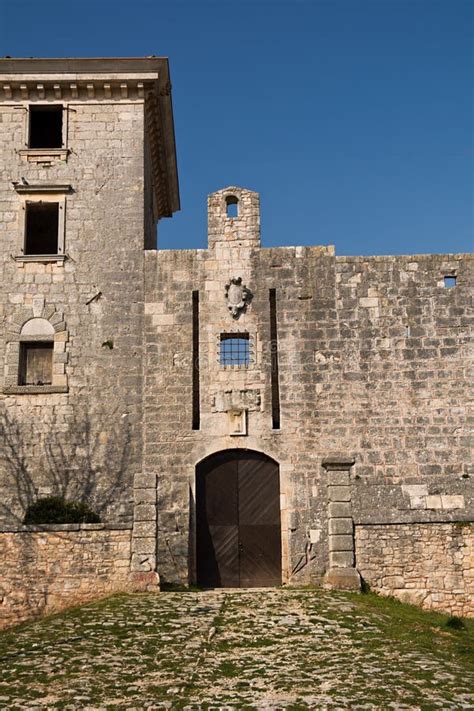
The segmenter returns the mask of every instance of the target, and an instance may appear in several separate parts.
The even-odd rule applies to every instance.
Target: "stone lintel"
[[[333,454],[335,455],[330,455],[322,460],[322,467],[328,471],[345,471],[350,470],[355,463],[355,457],[351,456],[338,454]]]

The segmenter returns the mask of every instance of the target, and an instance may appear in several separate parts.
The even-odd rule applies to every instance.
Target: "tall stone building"
[[[1,245],[0,262],[0,357],[2,361],[0,469],[4,601],[17,617],[23,615],[15,590],[27,589],[36,609],[53,607],[101,592],[163,581],[225,587],[313,583],[359,588],[361,575],[371,587],[434,607],[469,614],[473,612],[473,492],[469,442],[468,305],[472,292],[472,261],[468,255],[423,255],[396,257],[337,257],[333,246],[261,248],[259,194],[231,186],[208,196],[209,249],[165,251],[156,249],[156,222],[180,209],[169,76],[166,58],[122,59],[0,60]],[[22,524],[26,508],[39,498],[53,494],[88,503],[101,516],[101,524],[43,526],[38,531]],[[58,565],[48,578],[52,558]]]

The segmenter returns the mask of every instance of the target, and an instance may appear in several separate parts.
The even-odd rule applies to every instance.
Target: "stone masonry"
[[[329,586],[359,587],[361,578],[383,591],[398,595],[431,553],[429,546],[417,548],[418,563],[397,573],[397,586],[386,584],[391,564],[422,531],[443,558],[439,532],[474,518],[468,406],[471,398],[468,303],[472,295],[472,256],[460,254],[363,257],[336,257],[334,246],[262,248],[260,242],[260,203],[258,193],[235,185],[215,192],[208,199],[209,249],[165,251],[156,248],[155,228],[159,220],[180,209],[168,64],[165,58],[138,59],[0,60],[0,361],[0,530],[27,535],[22,522],[26,507],[38,497],[55,494],[86,501],[99,512],[104,525],[130,527],[130,580],[149,576],[180,584],[197,582],[196,465],[225,449],[261,452],[278,465],[282,580],[284,584],[324,583]],[[27,247],[31,204],[46,211],[57,205],[57,248],[46,255]],[[55,148],[30,147],[35,111],[61,110],[62,138]],[[39,355],[51,352],[51,381],[24,383],[25,353],[36,345]],[[450,559],[447,555],[442,598],[428,592],[429,605],[450,610]],[[241,363],[224,363],[223,352],[234,341],[247,353]],[[472,550],[472,527],[463,528],[466,551]],[[463,574],[464,595],[472,594],[472,575]],[[471,554],[464,553],[460,566],[472,570]],[[431,579],[420,572],[426,591]]]

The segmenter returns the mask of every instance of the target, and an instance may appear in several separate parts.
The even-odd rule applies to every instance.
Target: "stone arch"
[[[219,451],[207,457],[196,465],[196,576],[198,584],[207,587],[255,587],[280,585],[282,581],[282,559],[280,481],[279,465],[273,458],[254,450],[239,448]]]
[[[66,367],[68,358],[67,350],[68,334],[63,314],[50,305],[46,305],[43,298],[38,297],[33,299],[32,305],[17,310],[8,318],[6,332],[7,340],[4,385],[3,391],[7,394],[18,394],[60,392],[67,392],[68,388]],[[52,344],[52,383],[47,385],[21,385],[21,355],[26,343],[37,342],[48,342]]]
[[[42,336],[46,337],[49,336],[53,337],[55,332],[53,325],[48,320],[41,317],[33,317],[24,323],[19,334],[22,336]]]

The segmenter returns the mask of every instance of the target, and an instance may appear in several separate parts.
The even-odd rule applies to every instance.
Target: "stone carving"
[[[216,392],[212,395],[211,402],[212,412],[228,412],[234,410],[239,410],[258,411],[262,409],[261,389],[229,390]]]
[[[228,302],[227,305],[228,309],[234,318],[238,318],[241,313],[246,307],[250,300],[250,291],[242,283],[242,277],[232,277],[226,285],[226,298]]]

